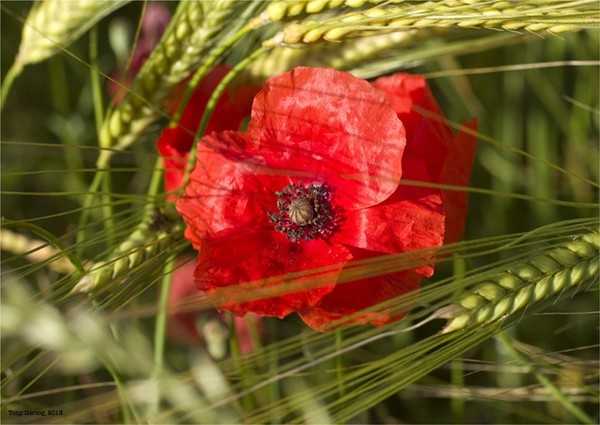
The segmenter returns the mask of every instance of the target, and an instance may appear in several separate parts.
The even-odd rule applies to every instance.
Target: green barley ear
[[[100,133],[100,146],[109,149],[102,152],[98,162],[98,168],[106,168],[109,159],[115,151],[123,150],[135,141],[147,127],[159,117],[161,107],[177,85],[189,77],[218,42],[217,34],[229,24],[233,24],[237,15],[237,10],[246,6],[245,2],[239,2],[235,0],[216,0],[212,1],[181,1],[169,25],[158,44],[138,74],[121,103],[108,113]]]
[[[56,53],[73,42],[105,16],[131,0],[107,0],[103,1],[93,0],[45,0],[34,4],[24,23],[21,42],[15,63],[18,67],[43,61]]]
[[[344,40],[337,44],[324,43],[303,45],[304,48],[281,46],[277,46],[253,62],[246,70],[246,76],[256,82],[262,82],[271,76],[283,73],[299,65],[312,66],[325,66],[347,71],[363,64],[368,64],[402,48],[413,46],[418,42],[432,38],[441,32],[434,30],[412,30],[373,35]]]
[[[152,210],[133,231],[130,236],[115,249],[108,260],[100,261],[91,265],[87,274],[80,279],[71,291],[73,293],[90,293],[122,278],[144,262],[172,248],[174,243],[182,239],[183,231],[183,225],[172,204],[167,204],[163,207]]]
[[[445,316],[449,321],[442,332],[446,333],[510,317],[516,313],[558,296],[565,291],[597,281],[600,256],[600,233],[592,232],[578,237],[574,240],[562,244],[492,277],[471,287],[468,293],[461,298],[459,302],[444,308]]]
[[[539,3],[523,1],[506,1],[474,5],[467,1],[443,0],[445,1],[414,3],[395,2],[385,3],[365,10],[355,11],[320,21],[306,21],[289,25],[275,37],[265,43],[266,47],[279,44],[290,45],[318,42],[323,40],[338,41],[351,36],[412,29],[457,27],[462,28],[484,28],[517,31],[558,33],[585,27],[597,27],[600,22],[598,15],[600,9],[597,4],[592,5],[585,1],[558,3],[540,7]]]
[[[131,0],[44,0],[34,4],[23,24],[22,36],[17,57],[2,82],[1,99],[0,105],[3,107],[13,81],[21,72],[25,65],[37,63],[50,57],[73,42],[105,16]]]
[[[350,8],[359,8],[367,4],[380,4],[386,0],[294,0],[291,1],[276,1],[271,3],[261,15],[261,19],[266,22],[277,22],[296,18],[302,15],[319,13],[323,11],[345,7]],[[405,0],[394,0],[395,3],[403,2]]]

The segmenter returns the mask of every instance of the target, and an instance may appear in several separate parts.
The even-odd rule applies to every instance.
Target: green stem
[[[232,324],[231,328],[232,330],[231,335],[229,339],[229,344],[231,357],[233,362],[235,366],[235,370],[238,371],[239,376],[242,383],[247,379],[248,379],[253,375],[248,373],[247,369],[243,366],[242,362],[242,358],[240,348],[239,336],[236,330],[234,322],[235,319],[232,315]],[[246,395],[241,397],[240,401],[244,410],[248,412],[253,411],[253,402],[250,396]]]
[[[97,62],[98,40],[97,27],[93,27],[90,33],[90,69],[90,73],[93,97],[94,101],[94,111],[97,135],[99,140],[101,132],[104,113],[103,114],[102,97]],[[102,186],[103,191],[102,200],[102,211],[104,218],[103,222],[106,234],[108,246],[113,246],[115,242],[115,222],[113,218],[113,210],[110,195],[112,188],[112,178],[110,172],[103,173]]]
[[[156,318],[154,339],[155,345],[154,357],[155,375],[162,371],[163,366],[164,348],[167,323],[168,303],[172,280],[172,273],[174,269],[175,261],[174,256],[167,261],[164,270],[164,274],[160,294],[158,309],[158,313]]]
[[[135,416],[136,420],[135,423],[140,423],[140,419],[136,411],[129,398],[127,390],[121,378],[118,374],[110,365],[106,364],[105,366],[107,370],[113,379],[116,385],[119,398],[121,402],[121,407],[123,423],[127,424],[132,423],[131,415]]]
[[[497,337],[510,355],[519,363],[530,371],[538,381],[561,405],[575,417],[585,424],[593,424],[595,423],[585,412],[575,405],[562,393],[560,389],[553,384],[546,376],[541,373],[535,365],[531,363],[514,348],[512,341],[504,332],[500,332]]]
[[[15,78],[22,72],[23,66],[20,61],[15,61],[5,76],[2,82],[1,92],[0,111],[2,111],[7,97]]]
[[[265,47],[260,47],[251,54],[238,63],[221,81],[212,94],[208,102],[195,136],[196,141],[204,133],[216,105],[229,83],[247,66],[265,52],[269,49]],[[187,180],[195,162],[195,155],[197,144],[194,144],[189,155],[185,170],[182,188],[186,186]]]
[[[462,359],[454,359],[451,363],[451,381],[453,389],[462,390],[464,387],[464,368]],[[465,400],[461,397],[453,397],[451,400],[451,410],[453,415],[454,423],[459,424],[464,423]]]
[[[271,405],[276,405],[281,401],[280,380],[276,379],[268,385],[269,400]],[[279,376],[278,366],[279,360],[277,356],[277,351],[275,350],[268,354],[268,368],[269,376]],[[276,320],[266,320],[267,329],[268,331],[269,343],[273,343],[275,341],[278,330]],[[281,423],[280,417],[278,416],[270,419],[270,423],[277,425]]]
[[[172,276],[175,266],[175,257],[171,257],[167,261],[164,268],[164,273],[158,302],[158,310],[155,323],[154,344],[154,364],[151,381],[159,381],[162,375],[164,366],[164,361],[165,341],[168,318],[168,311],[169,295],[171,290]],[[161,398],[160,394],[153,400],[153,404],[149,406],[149,417],[152,417],[159,412],[160,398]],[[160,385],[156,386],[160,389]]]
[[[245,324],[247,328],[249,337],[252,343],[254,351],[257,355],[262,353],[263,350],[262,345],[261,335],[259,330],[257,327],[255,317],[254,315],[246,315],[244,318]]]
[[[100,74],[98,71],[98,39],[97,26],[94,26],[90,32],[90,74],[93,99],[95,121],[96,127],[96,131],[99,137],[102,128],[103,118],[104,116],[102,91],[100,79]]]
[[[102,170],[98,170],[95,174],[94,178],[84,199],[81,214],[78,223],[78,230],[75,243],[77,256],[81,257],[83,254],[84,246],[83,242],[86,237],[86,233],[85,228],[92,208],[91,207],[95,198],[97,190],[103,180],[102,175]]]
[[[156,160],[153,172],[150,181],[148,189],[148,199],[155,199],[157,194],[161,191],[162,183],[162,179],[164,170],[162,157],[158,157]],[[147,203],[145,209],[147,213],[152,213],[157,202],[157,201]]]

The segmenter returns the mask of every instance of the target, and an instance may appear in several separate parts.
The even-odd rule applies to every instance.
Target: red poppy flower
[[[198,145],[197,162],[184,195],[178,200],[177,207],[187,224],[186,236],[200,252],[195,274],[196,285],[223,309],[240,316],[252,312],[262,315],[283,317],[296,310],[310,327],[322,330],[336,320],[418,288],[421,278],[433,274],[433,265],[339,283],[338,279],[345,270],[352,271],[354,261],[436,247],[457,240],[461,235],[466,214],[466,197],[464,193],[402,184],[400,178],[437,184],[468,185],[475,147],[475,138],[461,131],[454,137],[422,77],[400,74],[377,80],[374,86],[349,74],[332,69],[299,67],[267,81],[254,101],[248,132],[223,132],[204,137]],[[402,314],[385,309],[353,317],[355,322],[379,325],[401,318]],[[257,289],[263,292],[259,298],[255,294]]]

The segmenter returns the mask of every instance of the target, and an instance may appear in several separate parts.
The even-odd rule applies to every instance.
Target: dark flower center
[[[300,181],[298,185],[292,184],[284,187],[280,192],[275,192],[278,197],[277,205],[279,213],[268,212],[270,222],[275,223],[275,230],[282,232],[289,239],[293,242],[301,240],[312,240],[318,235],[324,238],[328,237],[335,226],[334,215],[330,205],[331,193],[325,185],[310,184],[306,187]]]

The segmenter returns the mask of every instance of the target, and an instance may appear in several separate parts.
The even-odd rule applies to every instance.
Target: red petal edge
[[[400,309],[395,299],[401,295],[410,294],[406,297],[416,296],[422,277],[413,271],[403,271],[391,272],[377,271],[375,267],[379,268],[389,266],[394,267],[394,258],[380,257],[381,265],[377,266],[348,263],[345,269],[341,272],[340,280],[346,282],[340,283],[314,307],[299,312],[303,321],[312,328],[322,332],[353,323],[379,326],[399,320],[408,312],[404,309]],[[380,275],[362,279],[352,280],[352,272],[356,273],[357,269],[363,273],[380,273]],[[376,259],[379,257],[365,251],[361,253],[356,250],[352,250],[352,254],[358,257]],[[369,308],[368,312],[361,311]]]
[[[477,138],[474,134],[477,130],[477,120],[476,119],[464,124],[454,138],[442,170],[441,181],[442,184],[466,187],[469,183],[476,152]],[[446,231],[444,243],[448,244],[460,241],[464,231],[468,207],[468,192],[446,189],[443,190],[444,200],[444,207],[446,211]],[[464,130],[469,128],[469,132]]]
[[[438,180],[453,136],[450,127],[446,125],[444,116],[430,90],[423,76],[400,73],[391,76],[378,78],[373,85],[383,93],[400,119],[405,125],[407,137],[407,144],[406,149],[412,152],[417,157],[424,159],[433,182]]]

